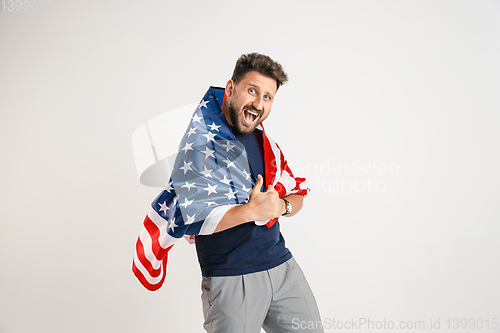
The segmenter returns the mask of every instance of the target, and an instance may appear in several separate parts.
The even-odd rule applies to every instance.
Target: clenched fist
[[[268,186],[265,192],[261,192],[261,188],[263,184],[263,177],[259,174],[255,185],[251,191],[248,203],[247,204],[250,209],[252,220],[257,221],[266,221],[280,216],[287,211],[284,201],[279,198],[279,195],[272,185]]]

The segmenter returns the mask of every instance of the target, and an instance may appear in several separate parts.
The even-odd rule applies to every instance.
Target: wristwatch
[[[286,212],[281,215],[283,216],[291,214],[292,210],[292,206],[289,201],[285,200],[287,199],[282,198],[282,200],[284,200],[286,207]]]

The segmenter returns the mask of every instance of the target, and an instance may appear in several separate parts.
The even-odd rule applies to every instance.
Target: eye
[[[265,95],[264,98],[265,99],[268,101],[272,100],[271,99],[271,96],[267,95]]]
[[[249,93],[254,94],[256,93],[256,90],[253,88],[249,88]]]

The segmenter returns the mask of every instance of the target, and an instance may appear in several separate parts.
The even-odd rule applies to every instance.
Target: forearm
[[[286,196],[283,198],[290,202],[292,206],[292,210],[290,214],[286,215],[283,216],[285,217],[289,217],[293,216],[299,212],[302,209],[303,205],[303,199],[304,199],[303,195],[297,194],[293,194]],[[286,208],[285,204],[283,200],[280,201],[283,201],[283,213],[286,212]]]
[[[251,192],[247,203],[230,208],[224,215],[219,222],[214,232],[215,233],[231,228],[244,223],[255,221],[266,221],[278,217],[286,212],[286,206],[284,200],[280,199],[278,193],[271,184],[268,186],[265,192],[260,191],[263,182],[263,178],[259,173],[256,183]],[[292,216],[302,209],[303,201],[303,195],[292,194],[285,197],[292,206],[292,213],[285,216]]]
[[[219,222],[214,232],[215,233],[234,227],[241,224],[254,221],[259,220],[257,215],[255,214],[259,209],[259,207],[254,207],[251,203],[248,203],[236,206],[235,206],[228,210]],[[292,206],[292,213],[283,216],[290,217],[295,215],[302,209],[303,205],[303,196],[296,194],[292,194],[284,197],[284,198],[289,201]],[[286,212],[285,202],[281,199],[279,199],[279,205],[282,207],[278,209],[282,214]]]
[[[251,218],[251,212],[250,207],[247,202],[247,204],[238,205],[231,208],[226,212],[219,222],[214,232],[215,233],[234,227],[241,224],[253,221]]]

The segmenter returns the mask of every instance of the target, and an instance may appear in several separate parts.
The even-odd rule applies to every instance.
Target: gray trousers
[[[209,333],[259,333],[262,327],[268,333],[294,333],[305,332],[312,333],[323,332],[321,320],[315,299],[302,271],[295,260],[292,258],[286,262],[269,270],[244,275],[224,277],[202,277],[202,300],[204,319],[204,328]]]

